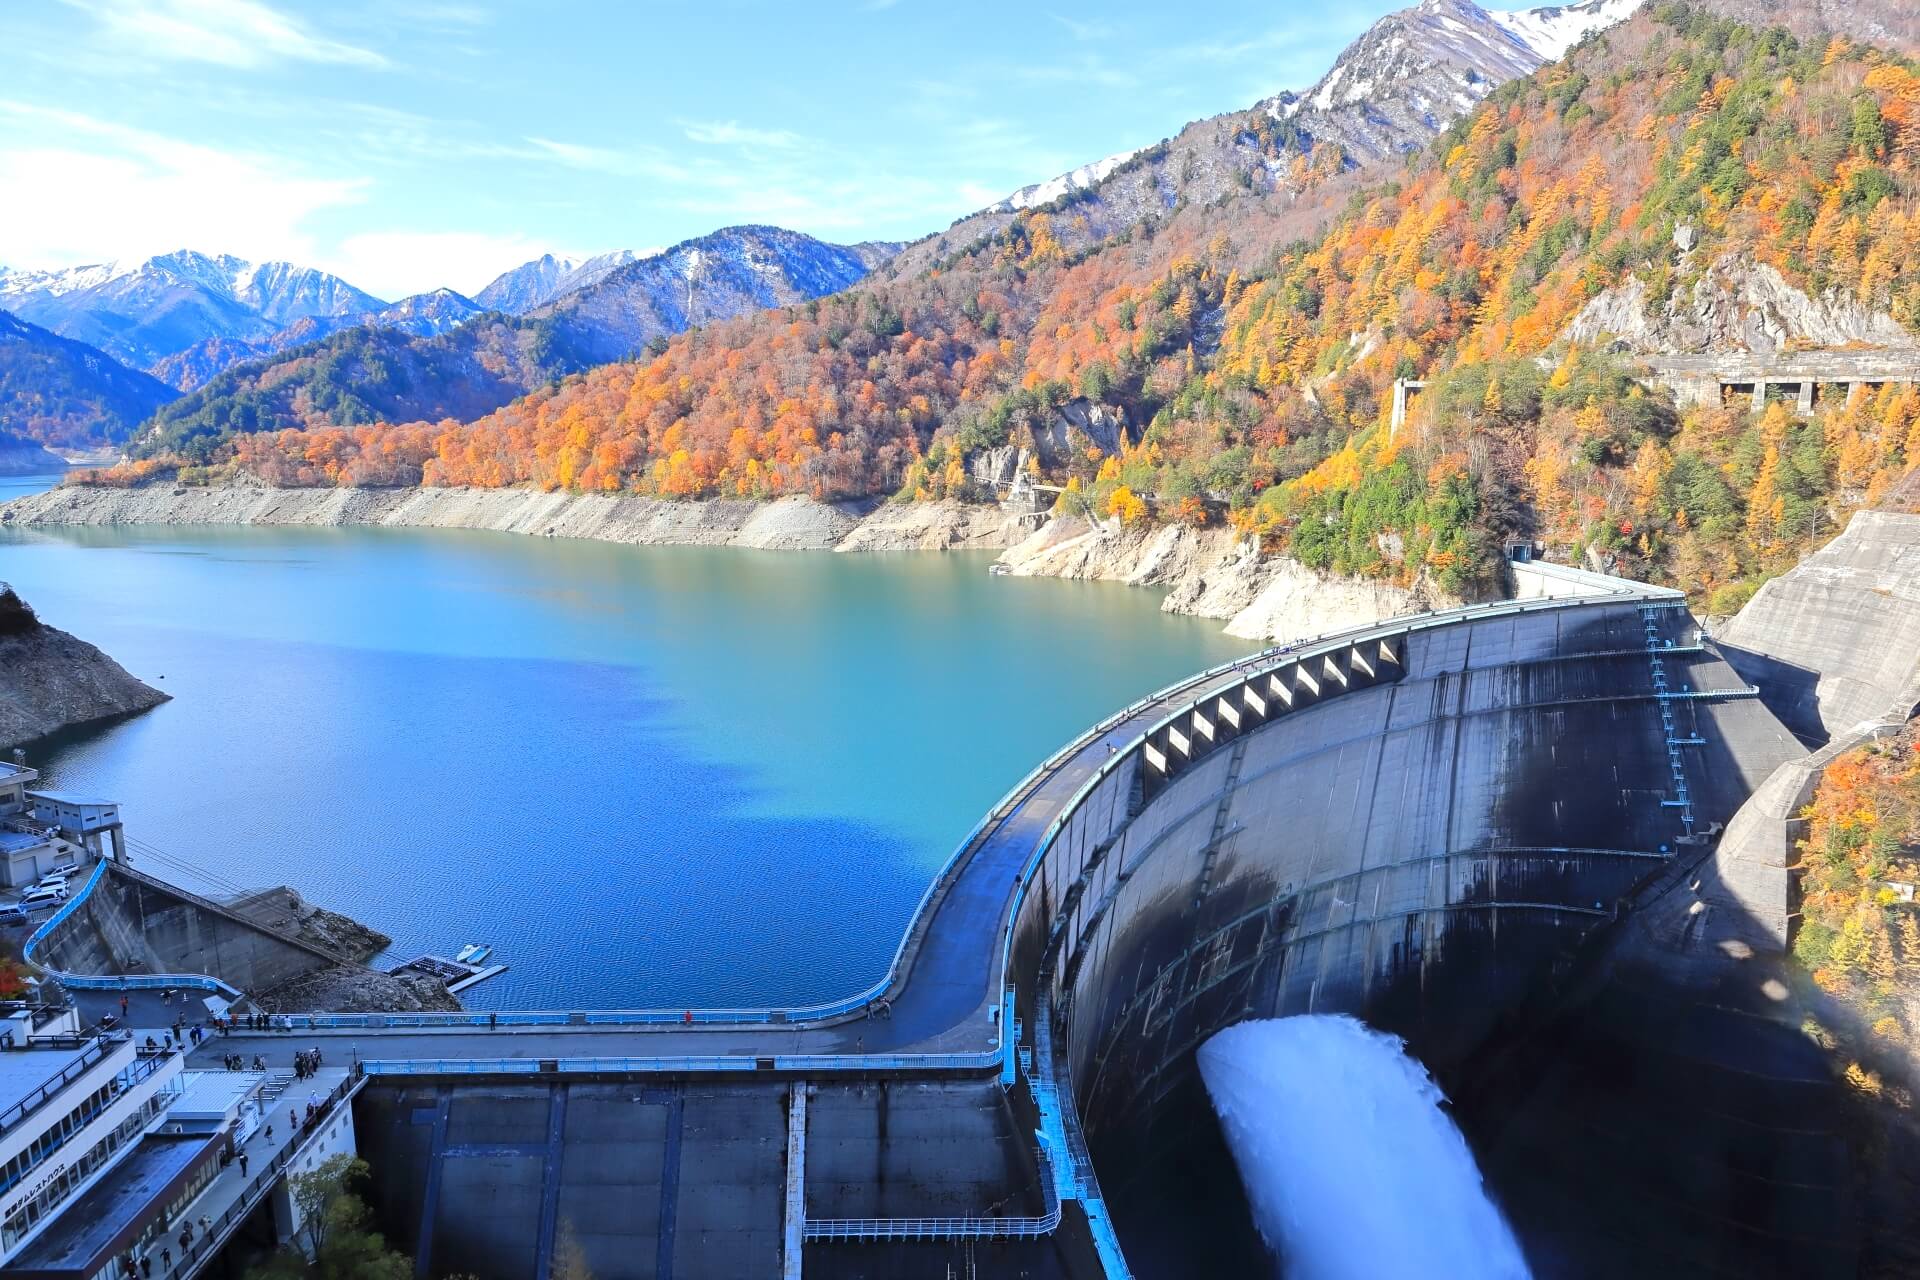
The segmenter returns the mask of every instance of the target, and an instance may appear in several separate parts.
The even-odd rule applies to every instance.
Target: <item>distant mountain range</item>
[[[393,328],[415,336],[435,336],[488,310],[520,315],[601,281],[616,268],[658,252],[623,249],[584,259],[543,256],[501,274],[474,299],[443,288],[389,303],[327,272],[286,262],[253,263],[233,256],[180,251],[130,263],[103,263],[51,271],[0,269],[0,307],[57,334],[94,345],[130,367],[145,369],[177,389],[190,391],[231,365],[281,351],[353,325]]]
[[[44,457],[26,457],[27,444],[84,451],[125,440],[137,424],[175,396],[173,389],[145,374],[127,368],[99,349],[62,337],[0,310],[0,432],[15,442],[8,452],[20,469],[30,463],[45,463]]]
[[[204,339],[215,337],[245,341],[261,339],[295,321],[307,318],[341,318],[377,311],[387,304],[326,272],[279,262],[253,264],[233,256],[180,251],[129,264],[109,263],[52,271],[0,271],[0,307],[53,332],[98,347],[127,365],[143,369]]]
[[[190,453],[202,442],[239,432],[290,427],[473,418],[528,391],[591,366],[637,356],[652,342],[694,327],[834,293],[856,283],[899,248],[897,244],[832,245],[778,227],[744,226],[724,229],[648,256],[633,255],[580,284],[592,264],[543,259],[503,276],[488,288],[517,301],[542,289],[561,289],[559,296],[516,317],[496,310],[443,332],[417,336],[401,326],[356,324],[226,369],[158,414],[141,440],[143,449],[164,445]]]
[[[548,254],[503,273],[477,294],[475,300],[485,309],[520,315],[598,282],[619,267],[636,260],[657,255],[660,249],[639,250],[623,249],[583,259],[559,257]]]
[[[361,326],[396,330],[411,336],[436,336],[464,323],[486,310],[475,301],[447,288],[414,295],[390,305],[381,304],[377,310],[340,315],[308,316],[253,341],[227,336],[211,336],[151,364],[150,373],[181,391],[193,391],[227,368],[308,343],[345,328]]]
[[[1625,20],[1643,0],[1587,0],[1583,3],[1515,11],[1488,11],[1470,0],[1424,0],[1417,7],[1386,16],[1346,50],[1321,80],[1303,94],[1283,93],[1257,106],[1310,146],[1329,143],[1341,146],[1349,164],[1365,163],[1421,146],[1501,84],[1555,61],[1588,33]]]

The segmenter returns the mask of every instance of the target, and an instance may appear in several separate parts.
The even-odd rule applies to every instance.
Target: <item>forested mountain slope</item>
[[[0,429],[24,440],[69,449],[88,449],[125,440],[135,424],[174,397],[174,391],[151,377],[125,367],[97,348],[62,337],[0,310]]]
[[[1504,536],[1528,535],[1730,599],[1846,508],[1870,499],[1920,454],[1920,396],[1895,388],[1800,420],[1779,405],[1757,419],[1738,406],[1681,412],[1598,344],[1575,349],[1562,336],[1591,298],[1631,282],[1658,301],[1729,261],[1765,264],[1795,288],[1884,311],[1909,333],[1920,323],[1920,79],[1904,57],[1840,39],[1811,42],[1669,3],[1575,49],[1568,60],[1505,87],[1387,183],[1331,177],[1285,200],[1245,192],[1070,254],[1046,212],[1026,211],[989,243],[921,275],[702,330],[643,362],[607,367],[516,403],[470,426],[245,438],[235,443],[238,463],[286,483],[384,480],[634,489],[662,494],[979,495],[969,468],[993,448],[1055,430],[1072,400],[1103,406],[1130,425],[1119,457],[1084,448],[1055,469],[1098,508],[1129,518],[1227,519],[1311,565],[1405,580],[1430,574],[1457,588],[1487,574]],[[1432,380],[1410,426],[1390,441],[1383,423],[1394,377]]]

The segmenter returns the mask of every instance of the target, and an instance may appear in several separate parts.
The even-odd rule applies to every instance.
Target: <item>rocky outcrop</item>
[[[71,726],[144,710],[167,700],[167,696],[136,679],[95,646],[41,622],[11,589],[0,583],[0,748],[39,738]]]
[[[352,966],[337,966],[317,970],[264,992],[255,993],[252,1001],[264,1011],[279,1013],[306,1012],[352,1013],[400,1012],[458,1012],[463,1007],[438,979],[419,973],[390,974]]]
[[[1792,347],[1858,347],[1915,348],[1915,338],[1894,319],[1835,289],[1815,298],[1787,282],[1773,267],[1730,255],[1715,262],[1692,287],[1657,305],[1647,297],[1645,284],[1636,278],[1599,294],[1587,303],[1567,328],[1567,338],[1583,346],[1610,339],[1647,355],[1751,353],[1770,356]]]
[[[1228,634],[1249,639],[1285,643],[1457,603],[1436,590],[1320,574],[1287,558],[1258,555],[1246,540],[1225,529],[1194,529],[1180,525],[1132,528],[1072,516],[1055,518],[1000,557],[1014,575],[1106,580],[1166,589],[1163,610],[1226,621]]]
[[[1043,424],[1032,431],[1033,448],[1042,467],[1052,471],[1062,468],[1078,458],[1090,447],[1106,455],[1118,454],[1126,437],[1127,425],[1123,409],[1093,402],[1085,398],[1076,398],[1056,408]]]
[[[229,909],[305,943],[360,962],[365,962],[391,944],[390,937],[349,917],[308,902],[289,885],[241,895],[226,903]]]
[[[905,502],[885,504],[875,509],[833,548],[840,552],[922,550],[1003,549],[1021,540],[1032,528],[1034,523],[995,504],[968,504],[952,502]]]

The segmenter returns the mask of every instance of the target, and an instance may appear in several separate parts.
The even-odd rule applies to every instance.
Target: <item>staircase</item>
[[[283,1071],[276,1071],[269,1074],[267,1080],[262,1086],[261,1099],[263,1114],[270,1113],[273,1103],[279,1099],[295,1081],[294,1073]]]
[[[1192,904],[1197,908],[1204,900],[1212,885],[1215,868],[1221,845],[1228,832],[1228,824],[1234,790],[1238,781],[1246,748],[1247,736],[1243,734],[1233,740],[1226,775],[1222,785],[1213,825],[1206,847],[1205,859]]]

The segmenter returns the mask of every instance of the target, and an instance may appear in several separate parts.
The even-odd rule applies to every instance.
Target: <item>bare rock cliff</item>
[[[1866,346],[1899,349],[1916,348],[1916,338],[1892,318],[1835,289],[1815,298],[1790,284],[1775,268],[1735,256],[1717,260],[1690,288],[1659,304],[1648,298],[1644,284],[1637,278],[1595,296],[1572,321],[1566,335],[1577,344],[1591,344],[1611,337],[1637,352],[1652,355],[1692,353],[1772,355],[1792,345],[1820,347]]]

